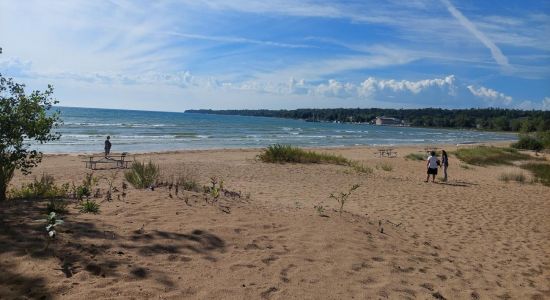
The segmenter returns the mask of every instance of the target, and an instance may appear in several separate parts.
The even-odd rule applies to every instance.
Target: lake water
[[[314,123],[297,120],[273,118],[180,113],[61,107],[61,112],[64,123],[58,130],[62,135],[61,139],[44,145],[34,146],[46,153],[81,153],[102,152],[106,135],[110,135],[113,146],[112,152],[141,152],[194,149],[246,148],[256,148],[278,143],[307,147],[332,147],[362,145],[447,144],[514,140],[517,136],[513,134],[459,130],[430,129],[422,128],[376,126],[363,124]]]

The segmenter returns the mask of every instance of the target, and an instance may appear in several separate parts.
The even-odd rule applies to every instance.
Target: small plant
[[[156,184],[158,179],[160,175],[160,169],[158,165],[153,164],[150,160],[148,163],[136,162],[133,163],[131,169],[125,172],[125,179],[136,188],[152,188]]]
[[[91,213],[95,214],[99,213],[99,211],[100,205],[94,201],[92,200],[85,200],[81,205],[80,212],[85,213]]]
[[[325,209],[323,205],[319,204],[315,206],[314,207],[314,208],[319,216],[326,216],[325,213]]]
[[[380,163],[377,165],[377,169],[379,168],[385,171],[389,172],[393,170],[393,166],[391,164],[387,163],[383,162],[385,163]]]
[[[56,234],[55,228],[59,225],[63,224],[64,222],[63,220],[59,218],[55,212],[50,212],[47,217],[46,222],[47,223],[46,230],[47,233],[50,238],[55,238]]]
[[[526,180],[526,178],[523,172],[515,172],[511,171],[509,172],[503,173],[499,175],[499,180],[506,182],[513,181],[519,182],[520,183],[524,183]]]
[[[123,181],[122,184],[122,197],[124,201],[127,195],[126,191],[127,191],[128,186],[126,182]]]
[[[339,213],[342,214],[343,209],[344,205],[351,193],[360,187],[360,185],[359,184],[355,184],[350,188],[348,192],[344,193],[345,192],[342,192],[338,195],[331,194],[329,197],[335,199],[340,205]]]
[[[223,180],[220,180],[216,177],[211,177],[210,179],[211,181],[211,185],[208,189],[209,194],[215,199],[218,199],[220,195],[221,190],[223,190]]]
[[[428,158],[423,154],[419,153],[411,153],[407,155],[406,154],[405,159],[409,160],[418,161],[423,161]]]
[[[112,199],[112,195],[116,188],[114,188],[114,181],[115,181],[118,174],[118,172],[113,172],[108,176],[107,176],[103,178],[107,181],[108,187],[108,189],[105,198],[106,201],[111,201]]]

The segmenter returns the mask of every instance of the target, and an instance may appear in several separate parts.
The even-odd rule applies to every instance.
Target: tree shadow
[[[18,201],[18,203],[0,204],[0,262],[1,276],[0,299],[34,295],[30,298],[51,298],[52,290],[46,285],[47,279],[44,274],[17,274],[12,264],[7,264],[6,258],[14,256],[21,257],[26,256],[32,259],[44,260],[56,258],[59,264],[54,270],[63,273],[67,279],[81,272],[86,272],[93,276],[120,278],[128,275],[137,280],[153,279],[168,288],[176,286],[163,271],[157,270],[153,272],[132,262],[127,252],[133,252],[141,256],[153,256],[167,254],[173,255],[188,254],[202,255],[206,259],[214,261],[213,251],[224,252],[227,243],[219,237],[204,230],[194,230],[184,233],[155,230],[146,233],[142,228],[127,235],[119,235],[106,225],[101,229],[95,223],[78,221],[76,215],[66,214],[62,216],[65,222],[59,229],[57,239],[46,248],[47,238],[44,221],[36,221],[46,218],[46,201]],[[125,252],[113,250],[123,248]]]

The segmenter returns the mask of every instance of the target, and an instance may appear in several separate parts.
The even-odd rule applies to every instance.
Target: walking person
[[[444,178],[443,181],[446,182],[448,178],[447,174],[448,162],[448,156],[445,150],[442,150],[442,157],[441,166],[443,169],[444,174]]]
[[[435,182],[435,178],[438,172],[438,160],[435,151],[431,151],[429,156],[427,160],[427,177],[425,182],[428,182],[429,180],[430,175],[432,175],[432,182]]]
[[[105,141],[105,145],[104,149],[105,153],[105,158],[109,158],[108,157],[110,153],[111,147],[112,145],[110,141],[110,136],[107,136],[106,140]]]

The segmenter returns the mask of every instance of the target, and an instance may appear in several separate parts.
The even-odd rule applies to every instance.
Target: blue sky
[[[48,83],[54,84],[56,96],[64,106],[97,107],[176,111],[194,108],[228,109],[239,108],[372,107],[413,108],[418,107],[462,108],[467,107],[494,107],[550,110],[550,1],[461,0],[313,1],[283,0],[261,1],[176,0],[170,1],[40,1],[0,0],[0,72],[27,84],[30,89],[44,89]]]

